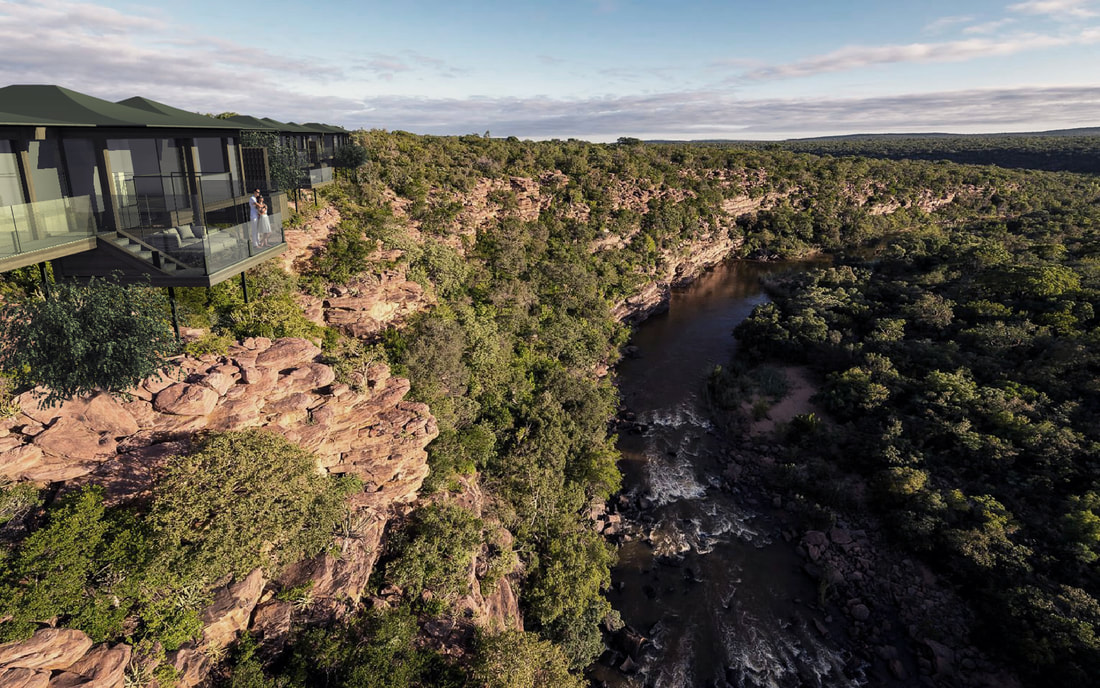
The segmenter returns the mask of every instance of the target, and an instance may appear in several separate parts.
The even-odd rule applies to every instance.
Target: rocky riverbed
[[[844,646],[845,672],[856,685],[915,685],[1001,688],[1021,685],[1018,680],[973,644],[974,616],[952,588],[935,575],[927,565],[892,546],[876,519],[864,513],[839,516],[829,528],[814,528],[815,514],[809,513],[800,502],[787,496],[771,483],[772,467],[783,448],[765,438],[730,441],[718,489],[761,515],[754,524],[768,527],[775,539],[786,543],[799,557],[802,575],[817,588],[817,596],[793,600],[810,612],[813,633]],[[686,562],[683,552],[669,551],[666,533],[652,515],[653,500],[645,495],[621,495],[602,511],[591,514],[601,531],[614,544],[639,543],[659,554],[659,567],[680,570],[683,580],[698,583],[697,574]],[[633,675],[653,652],[654,637],[662,628],[639,629],[628,625],[609,633],[611,650],[601,659],[604,665],[624,674]],[[649,429],[632,413],[625,410],[618,420],[620,432],[640,434]],[[737,667],[727,667],[725,685],[752,685],[738,680]],[[817,685],[836,685],[823,680]]]

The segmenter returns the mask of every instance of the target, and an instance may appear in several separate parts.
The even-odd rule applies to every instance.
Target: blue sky
[[[605,142],[624,135],[648,138],[778,138],[862,132],[946,131],[963,132],[1017,131],[1100,125],[1100,0],[874,0],[540,0],[270,1],[255,3],[206,0],[180,0],[155,7],[130,1],[0,0],[0,55],[4,83],[53,83],[113,100],[141,94],[179,107],[207,112],[233,111],[279,119],[440,134],[482,133],[527,138],[580,138]]]

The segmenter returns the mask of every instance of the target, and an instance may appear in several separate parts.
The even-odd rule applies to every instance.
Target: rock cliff
[[[391,377],[383,364],[370,368],[361,391],[336,382],[332,368],[318,361],[321,349],[306,340],[256,338],[232,347],[226,355],[179,359],[177,371],[162,379],[148,379],[131,391],[132,399],[124,402],[105,394],[69,401],[55,408],[40,409],[32,392],[16,398],[20,412],[0,423],[0,477],[43,484],[64,482],[67,491],[88,483],[103,485],[110,505],[146,499],[166,463],[189,450],[196,432],[265,428],[316,454],[319,471],[357,474],[365,489],[351,498],[352,514],[347,531],[337,540],[338,556],[327,555],[292,566],[276,584],[281,587],[312,581],[312,604],[302,609],[273,599],[259,570],[216,591],[214,602],[202,613],[205,627],[201,640],[168,657],[181,674],[180,686],[196,685],[208,673],[210,649],[228,645],[242,629],[252,627],[270,642],[282,642],[294,614],[331,618],[343,614],[357,604],[376,560],[386,522],[413,501],[428,471],[425,447],[439,432],[427,406],[404,399],[410,387],[406,379]],[[120,686],[131,649],[126,646],[93,645],[83,633],[68,629],[42,629],[27,641],[0,646],[0,685],[53,686]]]

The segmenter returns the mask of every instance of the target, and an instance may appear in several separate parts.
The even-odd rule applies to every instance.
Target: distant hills
[[[892,133],[870,134],[869,133],[788,139],[782,142],[850,140],[901,139],[924,139],[969,138],[977,139],[986,138],[1014,138],[1100,136],[1100,126],[1030,132],[1015,132],[964,134],[943,132],[904,133]]]
[[[1028,132],[957,133],[945,132],[887,133],[863,133],[771,140],[735,139],[647,139],[644,143],[667,144],[699,143],[708,144],[746,144],[759,145],[830,141],[914,139],[941,139],[962,138],[967,139],[1000,138],[1069,137],[1085,137],[1100,136],[1100,126]]]
[[[1009,168],[1100,174],[1100,126],[1032,132],[961,134],[936,132],[914,133],[853,134],[772,141],[722,140],[693,141],[692,144],[776,149],[830,156],[856,156],[896,160],[904,159],[952,162],[966,164],[993,165]],[[669,141],[650,143],[687,143]]]

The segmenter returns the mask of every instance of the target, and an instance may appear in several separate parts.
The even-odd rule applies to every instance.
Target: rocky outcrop
[[[50,688],[114,688],[125,685],[125,671],[131,659],[131,646],[122,643],[114,645],[104,643],[94,647],[90,651],[48,682]]]
[[[0,669],[0,686],[7,688],[48,688],[51,672],[43,670],[37,670],[21,668],[10,668],[6,669]]]
[[[632,296],[616,304],[612,309],[612,316],[621,322],[636,323],[667,308],[672,288],[688,285],[704,271],[715,266],[728,259],[742,244],[741,238],[724,230],[716,230],[673,251],[668,251],[661,262],[662,268],[659,274],[652,275],[651,280]]]
[[[30,638],[24,641],[12,642],[0,645],[0,670],[12,669],[53,670],[65,669],[84,656],[93,645],[92,640],[85,634],[78,630],[58,628],[45,628],[39,630]]]
[[[381,550],[387,518],[382,516],[387,512],[376,506],[364,505],[360,502],[345,532],[337,539],[335,552],[297,563],[286,570],[277,583],[282,590],[299,589],[305,590],[295,602],[293,613],[297,619],[320,620],[344,617],[356,609]],[[285,640],[284,616],[293,612],[269,602],[265,613],[266,621],[263,631],[278,643]],[[410,502],[416,497],[414,491],[406,495],[406,501]],[[427,471],[418,476],[421,482]]]
[[[197,431],[225,431],[264,427],[317,454],[319,466],[331,472],[358,474],[369,487],[360,504],[384,512],[392,503],[411,500],[427,472],[425,447],[438,431],[426,405],[403,401],[409,388],[407,380],[390,377],[385,365],[376,365],[366,372],[370,383],[358,392],[335,382],[332,368],[317,361],[321,349],[306,340],[286,339],[275,342],[258,337],[231,348],[227,355],[181,359],[172,379],[149,379],[132,391],[131,401],[120,401],[105,394],[70,401],[50,409],[39,409],[32,392],[16,399],[22,411],[4,422],[6,450],[0,453],[0,476],[43,483],[69,481],[73,486],[91,482],[105,486],[110,503],[146,497],[161,465],[173,455],[190,450],[190,437]]]
[[[426,446],[439,432],[426,405],[405,400],[409,381],[391,376],[387,367],[378,363],[366,370],[357,389],[336,382],[334,369],[318,361],[321,349],[309,341],[297,339],[270,340],[256,337],[233,347],[224,355],[177,359],[178,369],[165,379],[148,379],[134,389],[128,402],[102,393],[42,410],[32,392],[16,398],[21,411],[0,424],[0,477],[42,483],[63,482],[65,491],[90,483],[104,486],[107,504],[146,500],[167,461],[191,450],[194,433],[262,428],[281,435],[317,456],[318,470],[358,475],[365,489],[350,499],[352,512],[346,532],[336,540],[336,552],[294,565],[274,587],[309,586],[310,604],[293,604],[273,599],[260,570],[215,591],[213,603],[203,612],[204,630],[200,640],[170,654],[168,660],[179,672],[178,686],[200,685],[211,669],[210,657],[255,623],[262,638],[283,643],[294,614],[302,618],[332,618],[355,608],[375,564],[386,522],[414,500],[428,472]],[[81,631],[51,628],[38,631],[30,640],[0,646],[0,686],[122,686],[122,673],[130,659],[129,646],[95,646]]]
[[[398,325],[411,315],[430,306],[432,301],[420,285],[407,279],[404,267],[394,267],[364,275],[347,284],[335,288],[325,298],[301,294],[297,298],[307,318],[319,324],[335,326],[353,338],[371,338],[390,325]],[[341,222],[340,212],[331,206],[324,206],[308,217],[303,226],[286,230],[285,237],[288,248],[281,256],[282,266],[287,271],[300,273],[307,267],[310,259],[326,245],[332,232]],[[396,265],[403,254],[401,250],[377,250],[367,260],[370,265]],[[399,212],[401,207],[394,198],[395,212]]]
[[[322,300],[324,323],[338,328],[351,337],[362,338],[374,337],[387,327],[398,325],[412,315],[429,307],[432,301],[419,284],[406,279],[404,270],[383,270],[376,275],[359,278],[347,285],[335,288],[330,295]]]
[[[499,630],[511,629],[523,630],[523,619],[515,591],[520,573],[518,559],[513,559],[512,569],[501,572],[490,572],[492,557],[511,556],[513,541],[513,535],[494,521],[486,519],[485,499],[477,476],[464,476],[457,479],[463,488],[454,493],[453,500],[485,522],[485,527],[489,534],[486,539],[488,544],[483,544],[472,562],[468,577],[468,594],[458,601],[456,616],[467,619],[478,627]],[[501,574],[499,578],[491,577]]]
[[[235,639],[240,631],[248,627],[253,611],[257,604],[265,584],[262,569],[256,568],[243,580],[223,586],[216,593],[213,602],[201,613],[204,626],[202,640],[199,649],[203,650],[226,647]]]
[[[0,687],[13,688],[123,688],[125,670],[130,660],[131,648],[124,644],[113,645],[105,643],[94,646],[91,639],[81,631],[61,628],[42,628],[29,639],[0,645]]]
[[[338,210],[334,206],[327,205],[313,212],[303,210],[306,219],[301,227],[286,228],[283,236],[288,248],[278,257],[284,270],[291,273],[302,273],[310,258],[327,243],[331,233],[339,224],[342,218]]]

